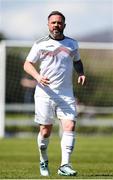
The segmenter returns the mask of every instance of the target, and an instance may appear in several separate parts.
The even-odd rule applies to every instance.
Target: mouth
[[[53,32],[55,34],[60,34],[61,33],[59,29],[54,29]]]

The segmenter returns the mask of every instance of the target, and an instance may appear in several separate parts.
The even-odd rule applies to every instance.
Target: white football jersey
[[[65,96],[69,96],[73,97],[73,90],[72,79],[73,65],[73,61],[77,61],[80,60],[80,56],[78,48],[78,42],[75,40],[68,37],[66,37],[62,40],[55,40],[48,36],[47,37],[35,42],[29,53],[27,57],[28,62],[36,63],[38,60],[40,63],[40,74],[46,77],[50,80],[50,84],[47,86],[42,86],[41,84],[37,83],[35,94],[37,96],[41,96],[45,97],[47,96],[56,98],[60,95]]]

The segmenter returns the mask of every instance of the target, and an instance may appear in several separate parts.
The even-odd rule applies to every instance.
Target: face
[[[62,39],[63,37],[63,33],[65,26],[65,24],[61,16],[59,15],[54,15],[50,16],[50,17],[48,21],[48,26],[50,33],[51,36],[55,39]]]

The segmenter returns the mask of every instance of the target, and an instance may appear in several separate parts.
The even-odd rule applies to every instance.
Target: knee
[[[44,126],[40,128],[40,132],[42,136],[42,137],[47,138],[49,137],[51,133],[51,128],[53,127],[49,126]]]
[[[75,122],[70,120],[66,122],[64,126],[64,131],[74,131],[75,129]]]
[[[47,138],[50,136],[50,131],[49,133],[48,129],[44,129],[40,131],[42,132],[41,133],[42,137]]]

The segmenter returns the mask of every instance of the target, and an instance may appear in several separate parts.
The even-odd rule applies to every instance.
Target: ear
[[[48,21],[47,26],[49,29],[49,23]]]
[[[66,24],[64,24],[64,29],[66,26]]]

